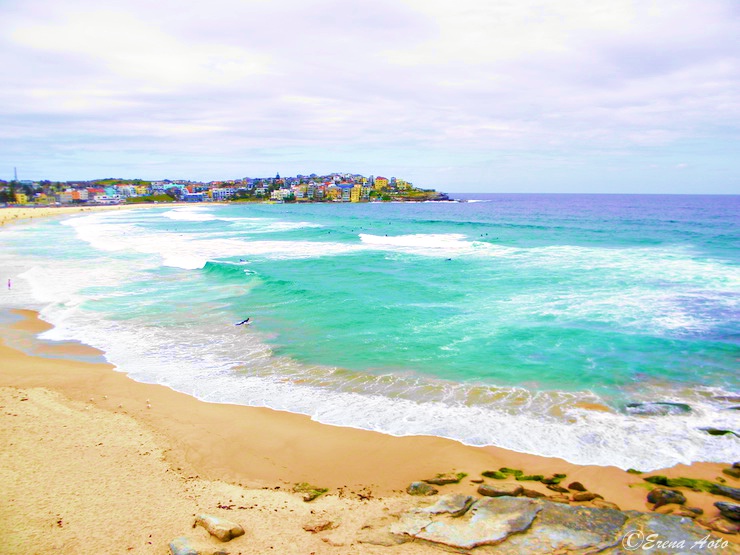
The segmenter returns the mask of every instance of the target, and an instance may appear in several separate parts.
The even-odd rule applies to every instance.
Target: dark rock
[[[711,427],[705,427],[699,429],[713,436],[734,435],[740,437],[737,433],[731,430],[722,429]]]
[[[521,495],[525,497],[532,498],[543,498],[547,495],[543,493],[535,490],[531,490],[526,488],[523,488]]]
[[[556,485],[560,483],[563,479],[566,476],[562,475],[552,475],[554,476],[546,477],[540,480],[542,484],[551,485]]]
[[[731,503],[723,502],[715,502],[714,504],[719,510],[722,516],[730,520],[736,521],[740,521],[740,505]]]
[[[483,484],[478,487],[477,491],[479,495],[490,497],[495,497],[508,496],[515,497],[521,495],[524,488],[520,485],[512,483],[503,483],[501,484]]]
[[[568,485],[568,489],[571,490],[584,492],[587,491],[585,487],[579,482],[575,481]]]
[[[178,537],[173,540],[169,543],[169,547],[171,555],[200,555],[198,550],[193,546],[188,538],[184,537]]]
[[[427,496],[436,495],[438,492],[438,490],[432,486],[426,483],[422,482],[413,482],[407,487],[406,492],[411,495],[423,496]]]
[[[734,462],[732,466],[732,468],[740,469],[740,462]]]
[[[546,485],[547,489],[554,491],[559,493],[568,494],[570,493],[568,489],[562,487],[557,485]]]
[[[579,492],[572,495],[574,501],[584,502],[585,501],[590,501],[599,498],[603,499],[603,497],[598,494],[591,492]]]
[[[680,492],[673,490],[657,488],[650,491],[646,497],[649,502],[654,504],[653,509],[654,510],[666,504],[672,504],[683,505],[686,501],[685,496]]]
[[[711,493],[731,498],[737,501],[740,501],[740,488],[732,488],[732,487],[715,484],[715,486],[711,492]]]
[[[714,396],[713,399],[723,401],[734,403],[739,403],[740,401],[740,396]]]
[[[427,479],[422,480],[429,484],[437,485],[441,485],[454,484],[459,483],[463,478],[468,475],[465,473],[448,473],[444,474],[439,474],[433,478]]]
[[[740,468],[732,467],[730,468],[726,468],[722,470],[723,473],[734,478],[740,478]]]
[[[446,518],[442,515],[434,515],[415,509],[402,514],[398,522],[390,526],[391,533],[398,536],[439,544],[456,549],[469,550],[479,546],[497,544],[514,534],[527,530],[541,508],[537,501],[525,498],[502,497],[494,499],[486,498],[478,500],[464,516],[457,518]]]
[[[570,504],[571,500],[569,496],[563,495],[555,495],[553,496],[547,497],[549,501],[562,504]]]
[[[632,415],[649,416],[654,416],[677,415],[686,414],[691,412],[691,407],[685,403],[662,402],[646,402],[644,403],[631,403],[626,406],[626,412]]]
[[[643,473],[644,472],[631,468],[629,469],[628,468],[626,472],[627,472],[631,474],[636,474],[638,475]]]
[[[501,480],[506,479],[508,475],[502,472],[498,471],[484,471],[483,473],[482,471],[482,476],[494,479]]]

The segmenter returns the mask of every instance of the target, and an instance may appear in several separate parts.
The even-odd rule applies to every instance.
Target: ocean
[[[729,462],[740,458],[740,436],[708,434],[705,427],[740,432],[740,196],[453,194],[467,202],[187,205],[103,212],[11,225],[0,231],[0,277],[13,279],[12,289],[0,295],[0,307],[33,308],[56,327],[42,335],[43,341],[78,340],[103,350],[111,363],[137,381],[162,384],[207,401],[266,407],[305,414],[322,423],[374,430],[398,436],[423,434],[451,438],[473,446],[489,445],[586,464],[607,465],[648,470],[697,461]],[[249,316],[249,325],[234,325]]]

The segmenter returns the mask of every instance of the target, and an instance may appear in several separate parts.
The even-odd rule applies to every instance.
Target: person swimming
[[[243,324],[248,324],[250,322],[250,318],[248,316],[248,318],[240,322],[235,324],[236,326],[245,325]]]

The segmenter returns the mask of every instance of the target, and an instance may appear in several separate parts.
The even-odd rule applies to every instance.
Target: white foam
[[[424,256],[440,256],[444,257],[455,256],[498,256],[509,254],[515,250],[506,247],[502,247],[479,241],[470,241],[464,234],[414,234],[390,236],[383,236],[367,234],[359,234],[360,239],[364,245],[374,249],[400,252]]]
[[[163,213],[162,216],[169,219],[179,221],[192,221],[196,222],[211,221],[217,219],[214,215],[207,212],[205,208],[198,206],[193,206],[191,207],[187,207],[179,208]]]

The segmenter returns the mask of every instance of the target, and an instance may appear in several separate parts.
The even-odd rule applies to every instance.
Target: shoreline
[[[189,205],[189,203],[181,203],[155,204],[142,204],[106,205],[95,205],[89,206],[85,205],[75,206],[13,206],[0,208],[0,227],[10,224],[20,223],[35,219],[42,218],[68,216],[87,212],[132,209],[138,209]]]
[[[505,467],[521,469],[528,474],[567,474],[566,482],[578,481],[624,510],[650,511],[643,479],[615,467],[578,466],[561,460],[511,452],[497,447],[472,447],[447,439],[428,436],[393,437],[374,432],[317,423],[306,416],[263,408],[204,402],[161,385],[138,383],[107,363],[88,361],[103,354],[96,349],[76,342],[38,342],[35,336],[51,327],[32,310],[14,309],[12,321],[0,322],[0,388],[6,400],[10,391],[48,403],[54,395],[65,408],[56,410],[54,417],[65,423],[65,414],[98,414],[90,434],[109,437],[108,420],[123,420],[150,438],[151,452],[158,448],[165,469],[184,482],[195,480],[202,488],[238,488],[241,496],[259,493],[262,505],[292,503],[298,497],[290,492],[294,483],[307,482],[330,491],[309,506],[316,508],[328,504],[336,518],[351,511],[357,517],[419,500],[404,493],[410,483],[443,473],[460,472],[468,474],[460,483],[440,487],[440,494],[453,493],[474,495],[483,471]],[[717,463],[696,463],[644,474],[715,480],[728,465]],[[719,513],[712,503],[722,498],[682,489],[689,506],[701,508],[709,518]],[[50,448],[48,461],[59,457],[38,421],[23,434],[39,450]],[[121,463],[121,472],[137,474],[138,460],[126,461],[134,445],[110,455]],[[522,482],[524,486],[549,496],[554,493],[539,482]],[[1,444],[12,446],[17,437],[4,424]],[[32,404],[16,403],[15,412],[5,409],[3,419],[7,420]],[[36,470],[30,488],[44,491],[45,482]],[[92,465],[79,469],[85,482],[97,471]],[[4,516],[16,527],[23,511]],[[721,535],[735,544],[740,542],[738,535]],[[62,455],[63,466],[69,466],[69,455]],[[288,520],[284,526],[298,526],[299,522]],[[23,352],[12,345],[22,340]],[[736,480],[726,477],[729,485],[736,486]],[[62,481],[80,479],[62,475]],[[221,515],[228,518],[235,515],[230,512]]]

